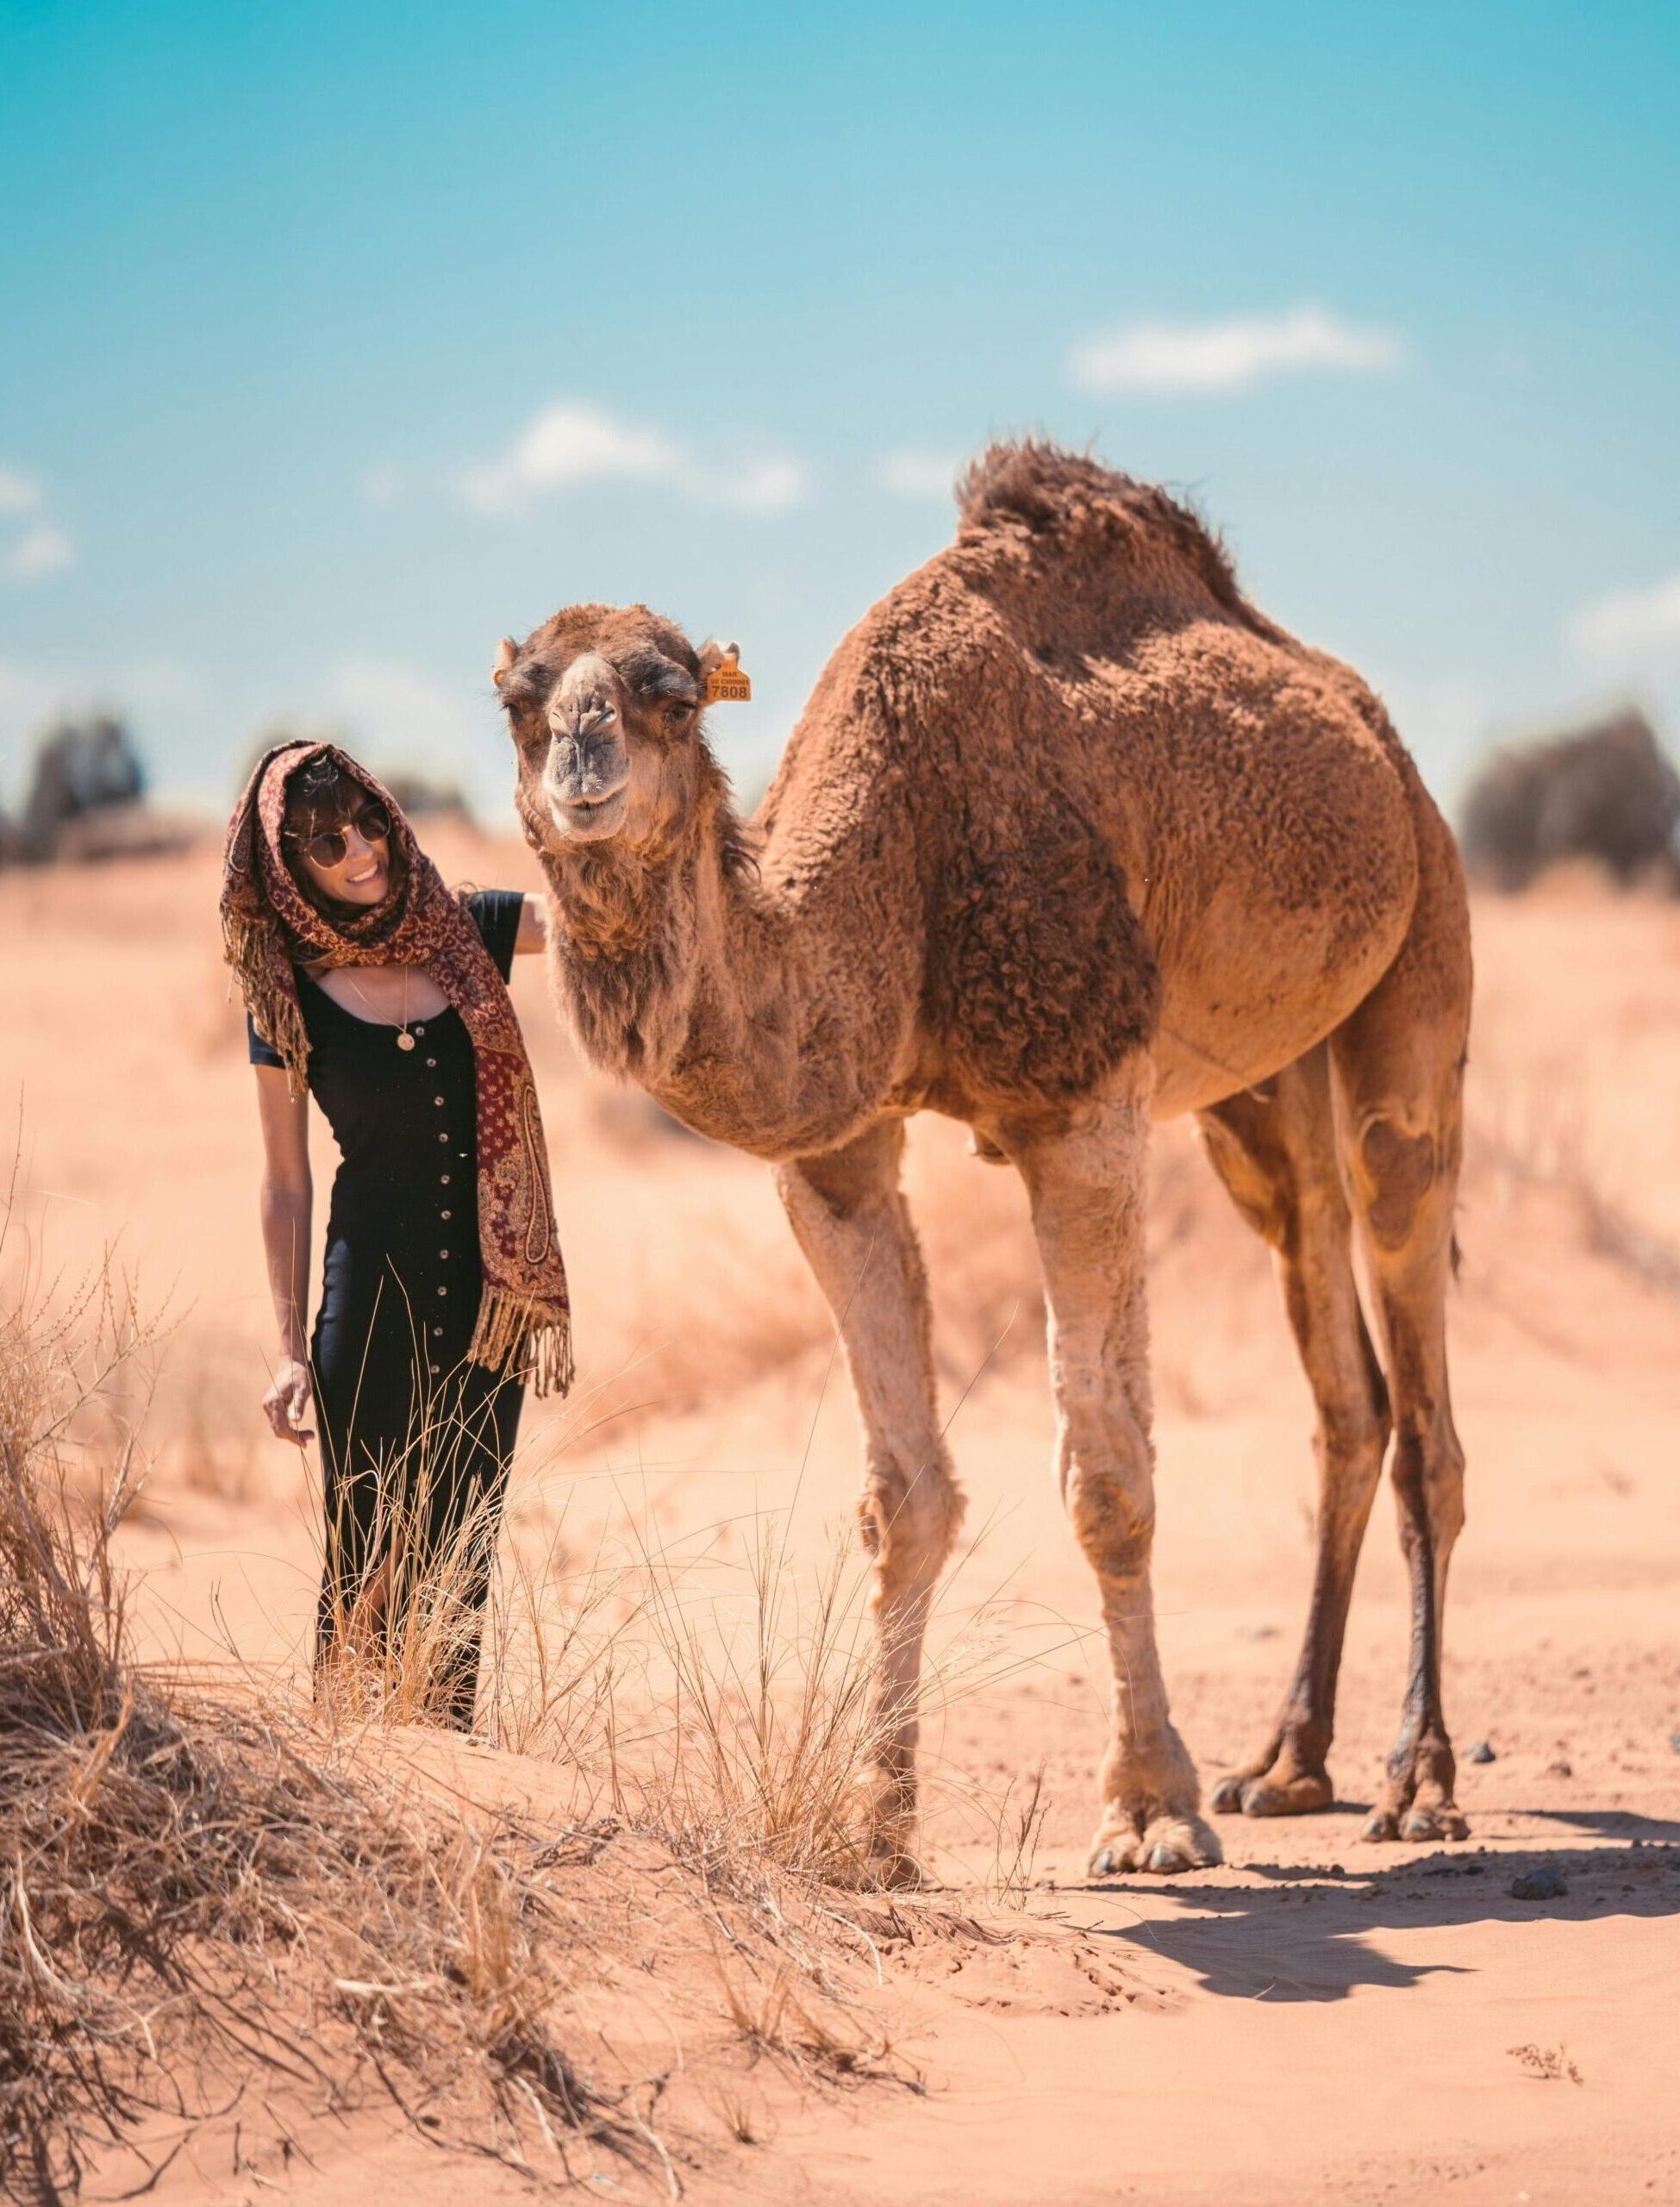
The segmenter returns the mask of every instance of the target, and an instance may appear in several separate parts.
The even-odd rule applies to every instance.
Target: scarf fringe
[[[539,1398],[552,1393],[568,1394],[575,1377],[570,1311],[564,1304],[559,1305],[486,1286],[468,1356],[493,1372],[527,1381]]]
[[[273,936],[268,926],[234,911],[223,915],[224,955],[240,981],[258,1035],[279,1053],[286,1067],[290,1092],[295,1098],[308,1093],[307,1069],[309,1045],[298,999],[277,979],[271,961]]]

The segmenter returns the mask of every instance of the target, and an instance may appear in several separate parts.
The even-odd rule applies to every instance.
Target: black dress
[[[316,1671],[356,1613],[357,1595],[392,1549],[392,1522],[403,1523],[382,1621],[357,1637],[405,1672],[434,1713],[465,1729],[472,1720],[483,1610],[497,1526],[522,1408],[522,1385],[467,1359],[483,1287],[477,1204],[475,1054],[467,1032],[454,1008],[407,1026],[415,1047],[399,1047],[397,1027],[355,1016],[297,968],[298,992],[309,1045],[308,1082],[342,1153],[330,1200],[322,1295],[309,1353],[325,1490],[326,1554],[316,1637]],[[465,903],[504,980],[509,978],[523,900],[521,892],[484,891]],[[284,1061],[250,1028],[251,1062],[278,1067]]]

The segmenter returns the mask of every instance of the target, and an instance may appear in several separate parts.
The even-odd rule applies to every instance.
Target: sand
[[[946,1406],[971,1518],[934,1638],[984,1660],[929,1730],[928,1910],[971,1929],[887,1943],[870,1998],[902,2080],[819,2089],[765,2063],[749,2074],[754,2144],[728,2140],[706,2079],[723,2056],[699,2033],[672,2100],[691,2199],[850,2202],[1601,2201],[1679,2198],[1680,1751],[1675,1623],[1680,1579],[1680,910],[1570,882],[1475,911],[1479,982],[1462,1231],[1467,1265],[1452,1314],[1456,1409],[1469,1460],[1469,1522],[1453,1564],[1445,1680],[1471,1839],[1458,1848],[1368,1847],[1356,1835],[1398,1715],[1406,1658],[1403,1585],[1387,1505],[1375,1513],[1348,1635],[1330,1812],[1279,1822],[1220,1819],[1227,1866],[1174,1880],[1086,1881],[1103,1701],[1091,1587],[1054,1500],[1037,1281],[1014,1179],[969,1160],[958,1129],[918,1123],[910,1172],[930,1250]],[[249,1072],[216,957],[212,855],[0,878],[0,1111],[21,1108],[21,1225],[53,1266],[76,1268],[112,1242],[175,1317],[147,1427],[155,1468],[121,1536],[148,1647],[284,1672],[300,1664],[313,1592],[312,1470],[259,1428],[268,1332],[254,1201],[259,1154]],[[627,1519],[727,1566],[760,1511],[784,1512],[801,1568],[843,1535],[858,1466],[851,1402],[763,1168],[662,1127],[650,1107],[582,1070],[525,969],[516,991],[538,1066],[578,1313],[583,1382],[572,1405],[529,1415],[509,1535],[582,1560]],[[1159,1508],[1155,1588],[1177,1720],[1208,1781],[1255,1744],[1289,1672],[1308,1584],[1310,1410],[1261,1251],[1177,1127],[1162,1132],[1151,1220]],[[209,2131],[172,2163],[159,2199],[439,2200],[529,2196],[523,2178],[427,2148],[400,2124],[367,2118],[308,2140],[309,2158],[234,2164],[226,2135]],[[528,855],[456,832],[433,838],[450,877],[529,886]],[[1036,1772],[1045,1807],[1020,1894],[999,1899],[998,1854]],[[472,1784],[484,1797],[542,1783],[537,1765],[477,1749]],[[605,2196],[659,2196],[659,2184],[597,2168]],[[1519,1897],[1544,1872],[1564,1890]]]

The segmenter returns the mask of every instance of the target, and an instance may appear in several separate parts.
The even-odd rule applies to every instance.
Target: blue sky
[[[1044,429],[1193,494],[1227,533],[1251,590],[1277,618],[1357,662],[1383,689],[1435,787],[1448,797],[1488,733],[1633,693],[1680,743],[1680,16],[1659,7],[990,7],[364,6],[0,3],[0,788],[15,788],[28,734],[53,708],[103,697],[128,708],[162,787],[218,803],[260,726],[284,718],[336,726],[376,764],[410,758],[461,773],[490,811],[504,811],[510,766],[486,675],[495,641],[575,598],[646,598],[690,630],[739,636],[757,694],[714,728],[744,785],[763,777],[833,644],[874,597],[950,536],[949,471],[996,431]]]

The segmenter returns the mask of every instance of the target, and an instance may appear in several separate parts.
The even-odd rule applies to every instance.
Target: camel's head
[[[588,605],[565,609],[520,645],[504,637],[492,672],[519,754],[517,805],[528,841],[550,854],[609,841],[651,855],[671,846],[693,814],[706,777],[699,722],[709,674],[725,655],[714,643],[696,652],[678,630],[640,605],[624,609]]]

